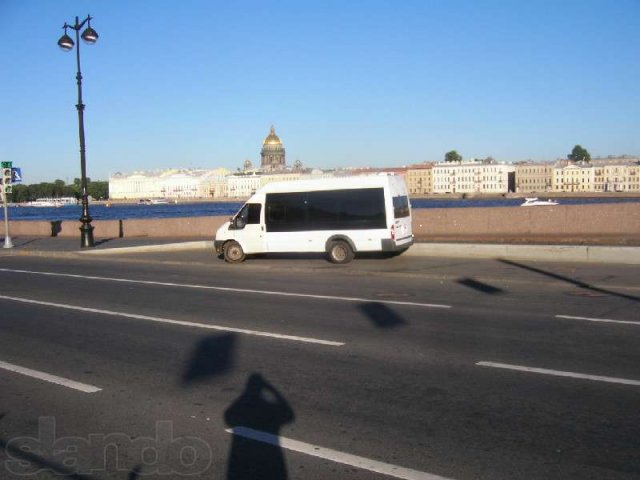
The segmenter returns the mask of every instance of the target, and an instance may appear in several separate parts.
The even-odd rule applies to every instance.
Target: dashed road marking
[[[148,285],[177,287],[239,293],[301,298],[308,298],[312,299],[362,303],[378,303],[392,305],[448,309],[453,307],[449,305],[415,302],[373,299],[357,297],[346,297],[326,295],[320,295],[275,291],[237,288],[193,284],[189,284],[120,278],[93,276],[59,273],[0,268],[0,271],[14,273],[20,273],[71,278],[139,284]]]
[[[226,432],[249,439],[268,444],[278,446],[281,448],[301,453],[366,470],[384,475],[406,480],[452,480],[441,476],[402,467],[322,447],[246,427],[240,426],[227,429]]]
[[[86,393],[94,393],[102,390],[102,389],[92,385],[85,384],[47,373],[23,367],[6,362],[0,361],[0,368],[9,371],[27,376],[76,390]]]
[[[555,315],[556,318],[566,319],[573,320],[578,320],[595,322],[610,323],[621,324],[640,325],[640,321],[635,321],[619,320],[600,318],[583,317],[579,316],[559,315]]]
[[[197,323],[197,322],[184,321],[166,318],[115,311],[77,306],[36,300],[18,297],[0,295],[0,300],[6,300],[24,303],[85,312],[136,319],[181,326],[229,332],[262,337],[269,337],[284,340],[293,341],[331,346],[343,346],[345,343],[314,338],[304,337],[261,331],[237,328],[218,325]]]
[[[627,385],[640,386],[640,382],[639,380],[602,376],[555,370],[531,367],[492,362],[483,361],[475,363],[478,366],[491,367],[496,368],[549,375],[563,377],[568,377],[587,380],[611,383],[623,384]]]

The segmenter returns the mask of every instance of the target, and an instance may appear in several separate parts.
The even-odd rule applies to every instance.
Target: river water
[[[168,218],[206,216],[228,216],[234,214],[242,206],[242,202],[200,202],[196,203],[186,203],[151,205],[125,204],[113,204],[109,207],[103,204],[90,204],[90,215],[95,220],[107,220],[157,218]],[[411,199],[413,209],[428,208],[466,208],[489,207],[511,207],[518,206],[524,201],[520,198],[499,198],[495,199]],[[77,220],[81,215],[81,207],[77,205],[60,207],[37,207],[17,206],[9,208],[9,219],[14,220],[43,220],[47,221],[60,220]],[[562,205],[620,203],[640,203],[640,198],[622,198],[609,197],[605,198],[562,198],[556,200]]]

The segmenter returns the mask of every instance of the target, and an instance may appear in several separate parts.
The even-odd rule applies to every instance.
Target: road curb
[[[640,264],[640,247],[583,246],[553,245],[521,245],[499,244],[468,244],[446,243],[416,243],[404,254],[411,256],[424,256],[470,258],[500,258],[524,260],[567,262]]]
[[[181,251],[196,250],[213,249],[214,245],[213,241],[191,241],[189,242],[184,242],[152,245],[125,247],[120,247],[104,249],[87,250],[83,250],[76,252],[80,255],[104,255],[126,253],[153,252],[170,251]]]

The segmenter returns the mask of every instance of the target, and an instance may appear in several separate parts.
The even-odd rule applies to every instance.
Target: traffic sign
[[[12,170],[12,176],[11,174],[12,183],[21,183],[22,181],[22,177],[21,168],[17,167],[13,167]]]
[[[4,162],[0,162],[0,167],[4,169],[5,168],[12,168],[12,162],[10,161],[2,161]]]

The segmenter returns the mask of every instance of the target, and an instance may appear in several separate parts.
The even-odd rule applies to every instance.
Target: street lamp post
[[[98,38],[97,32],[91,28],[90,23],[92,18],[89,14],[81,23],[76,16],[74,25],[69,25],[65,22],[63,27],[65,32],[58,42],[59,47],[67,52],[73,49],[74,41],[67,33],[67,29],[70,28],[74,30],[76,39],[75,43],[76,47],[77,73],[76,77],[78,89],[78,102],[76,106],[78,112],[79,130],[80,153],[81,169],[81,191],[82,213],[80,219],[81,225],[80,229],[81,235],[81,247],[85,248],[94,246],[93,230],[94,228],[91,224],[92,219],[89,213],[87,184],[84,123],[83,115],[85,106],[82,101],[82,78],[80,66],[80,37],[88,44],[94,44]],[[80,32],[86,23],[87,27],[80,36]]]

